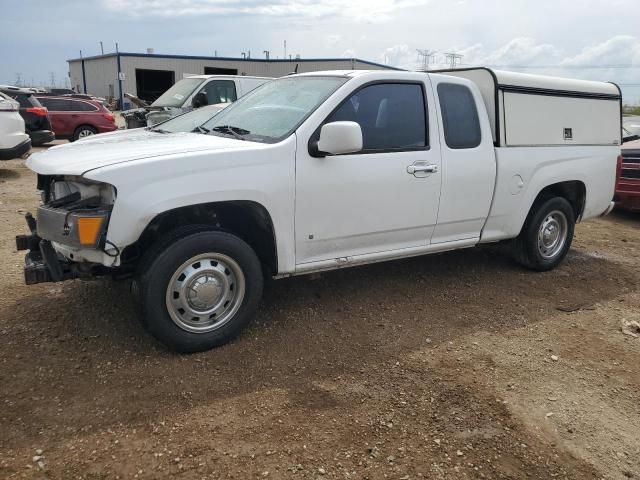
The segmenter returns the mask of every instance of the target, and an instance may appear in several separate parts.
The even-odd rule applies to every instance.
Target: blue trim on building
[[[87,92],[86,75],[84,59],[81,59],[82,72],[83,88],[83,93],[86,94]]]
[[[77,58],[67,60],[68,63],[84,60],[89,60],[113,57],[136,57],[166,59],[173,59],[219,61],[259,62],[266,63],[288,63],[292,64],[310,62],[346,62],[351,61],[392,70],[404,71],[404,69],[356,58],[329,58],[277,59],[249,58],[222,57],[212,57],[202,56],[180,55],[146,54],[141,53],[119,52],[93,56],[89,57]]]
[[[122,71],[121,68],[121,63],[120,59],[122,55],[121,53],[117,53],[116,55],[117,61],[118,78],[119,94],[120,99],[119,106],[120,110],[124,110],[124,100],[122,82],[120,75]]]

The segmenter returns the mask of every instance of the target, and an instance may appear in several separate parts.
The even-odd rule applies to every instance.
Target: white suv
[[[25,124],[23,119],[19,113],[19,104],[0,92],[0,160],[7,160],[20,157],[29,151],[31,147],[31,142],[29,136],[25,132]]]

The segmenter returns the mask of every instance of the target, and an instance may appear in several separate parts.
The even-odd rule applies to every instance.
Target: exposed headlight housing
[[[45,179],[39,179],[39,185],[43,190],[43,204],[38,208],[37,217],[37,227],[38,235],[42,238],[75,248],[103,249],[109,218],[116,196],[116,191],[114,187],[108,184],[88,181],[80,177],[50,177]]]

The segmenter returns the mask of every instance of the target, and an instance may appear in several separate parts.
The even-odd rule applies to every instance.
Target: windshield
[[[151,106],[168,107],[181,107],[185,101],[204,80],[201,78],[186,78],[177,82],[152,103]]]
[[[223,105],[203,107],[172,118],[153,126],[152,130],[156,130],[167,133],[188,132],[198,131],[198,128],[226,107]]]
[[[265,84],[243,97],[201,126],[217,135],[240,136],[242,139],[267,143],[275,143],[290,135],[312,112],[338,88],[348,80],[344,77],[299,76],[279,79]]]

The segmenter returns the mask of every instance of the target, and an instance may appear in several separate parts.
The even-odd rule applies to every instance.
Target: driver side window
[[[424,149],[428,147],[427,133],[426,106],[422,87],[418,84],[397,83],[395,84],[374,84],[363,88],[355,93],[340,105],[336,111],[327,119],[327,123],[338,121],[352,121],[358,123],[362,129],[363,139],[363,151],[405,150]]]
[[[227,80],[214,80],[209,82],[199,91],[205,93],[208,101],[208,105],[212,105],[222,103],[229,103],[235,101],[237,98],[235,84],[233,81]]]

